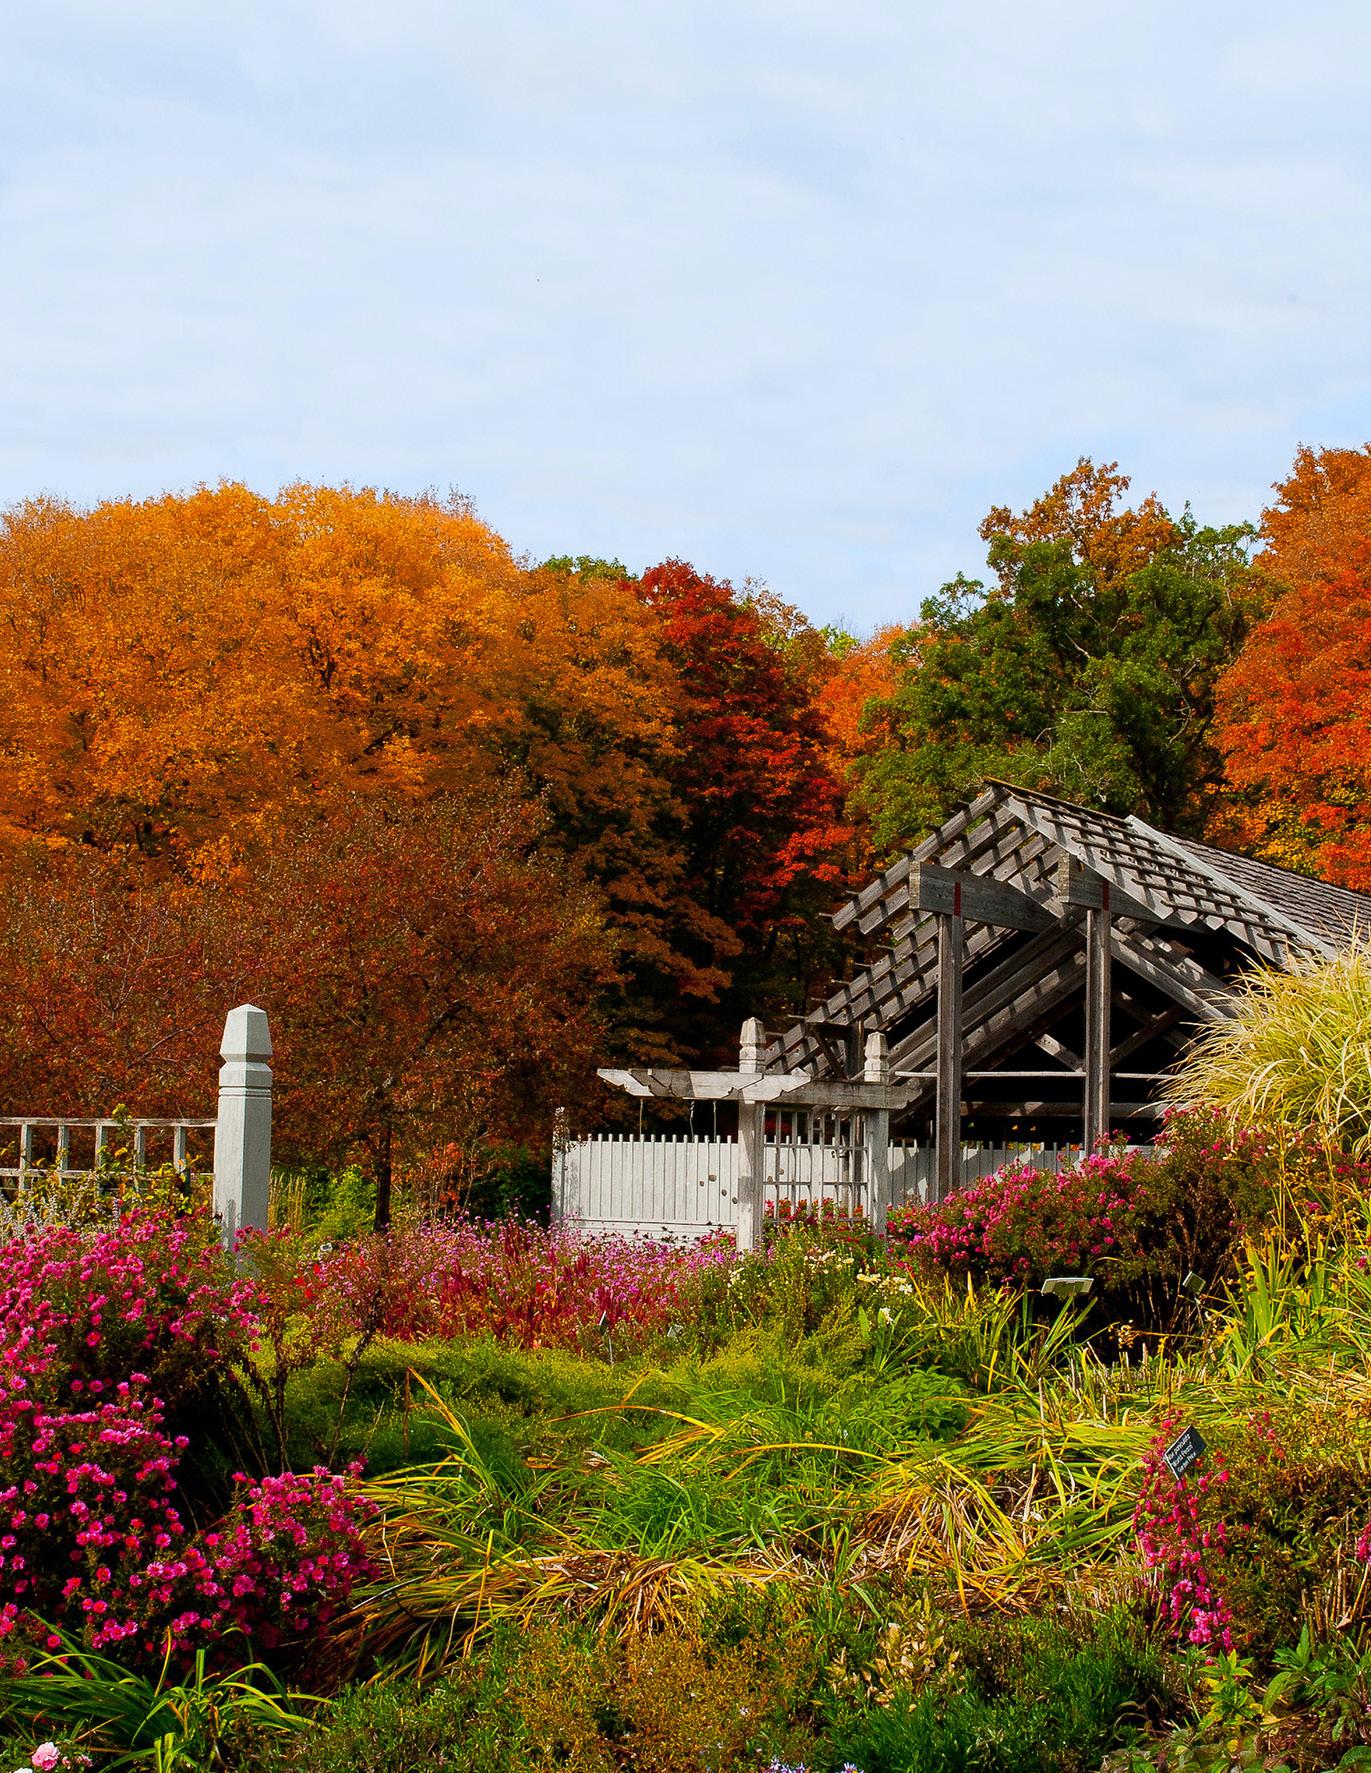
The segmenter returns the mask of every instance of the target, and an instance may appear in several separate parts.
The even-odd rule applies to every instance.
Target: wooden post
[[[864,1110],[864,1147],[866,1168],[867,1216],[871,1230],[884,1235],[892,1199],[889,1141],[890,1110],[884,1108]],[[891,1074],[887,1039],[883,1032],[875,1031],[866,1037],[863,1082],[889,1086]]]
[[[59,1178],[65,1178],[70,1169],[70,1127],[64,1122],[59,1124],[56,1137],[56,1166]]]
[[[35,1127],[26,1121],[20,1128],[18,1192],[22,1193],[25,1188],[29,1172],[35,1168]]]
[[[174,1128],[173,1143],[173,1164],[178,1174],[184,1174],[187,1167],[188,1155],[188,1130],[186,1126],[178,1123]]]
[[[740,1101],[738,1109],[736,1246],[739,1251],[751,1251],[762,1246],[764,1218],[765,1104]],[[743,1024],[740,1051],[740,1072],[759,1076],[763,1073],[764,1027],[757,1018],[750,1018]]]
[[[937,979],[937,1032],[934,1195],[941,1202],[961,1183],[962,1017],[962,981],[965,942],[959,883],[951,912],[937,914],[938,952]]]
[[[1102,881],[1100,906],[1086,910],[1086,1034],[1083,1142],[1087,1151],[1093,1150],[1100,1139],[1108,1133],[1111,1089],[1109,1060],[1110,1044],[1111,971],[1110,937],[1111,927],[1110,884]]]
[[[214,1154],[213,1206],[220,1220],[222,1241],[230,1249],[241,1229],[267,1229],[271,1154],[271,1135],[272,1047],[266,1013],[256,1006],[242,1004],[228,1013],[221,1050],[222,1060]]]
[[[572,1216],[568,1209],[568,1149],[570,1142],[570,1124],[567,1108],[559,1107],[554,1111],[552,1146],[552,1218],[554,1223],[560,1223]]]

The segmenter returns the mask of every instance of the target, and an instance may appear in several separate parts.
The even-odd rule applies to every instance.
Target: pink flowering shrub
[[[110,1383],[142,1371],[167,1408],[202,1384],[207,1371],[243,1349],[256,1330],[253,1284],[236,1276],[223,1259],[213,1230],[204,1219],[161,1212],[136,1211],[98,1228],[42,1227],[0,1245],[0,1342],[8,1368],[56,1375],[66,1384]]]
[[[1233,1613],[1216,1583],[1215,1570],[1229,1549],[1227,1531],[1213,1503],[1230,1476],[1221,1456],[1211,1453],[1201,1466],[1178,1480],[1162,1456],[1181,1426],[1175,1418],[1167,1418],[1145,1457],[1142,1490],[1134,1512],[1134,1526],[1141,1558],[1156,1590],[1162,1614],[1177,1641],[1229,1650],[1233,1648]]]
[[[1169,1328],[1182,1302],[1178,1284],[1192,1270],[1213,1282],[1225,1273],[1248,1233],[1275,1207],[1278,1159],[1257,1137],[1232,1130],[1216,1115],[1189,1113],[1171,1117],[1152,1152],[1103,1151],[1087,1155],[1059,1175],[1014,1164],[933,1206],[905,1206],[891,1215],[891,1240],[916,1266],[988,1282],[1033,1288],[1050,1275],[1092,1273],[1105,1315],[1129,1318],[1144,1328]]]
[[[507,1220],[493,1223],[454,1221],[393,1230],[384,1238],[361,1239],[318,1263],[314,1284],[333,1299],[351,1303],[357,1323],[377,1321],[381,1334],[405,1340],[484,1334],[530,1347],[603,1348],[606,1332],[624,1346],[662,1331],[683,1313],[693,1278],[703,1269],[732,1262],[732,1250],[718,1242],[683,1247],[626,1239],[583,1240],[572,1230]]]
[[[168,1643],[182,1657],[202,1645],[216,1650],[230,1625],[248,1631],[264,1649],[285,1646],[320,1630],[357,1581],[374,1573],[360,1541],[370,1510],[348,1478],[323,1472],[250,1484],[243,1478],[215,1533],[194,1532],[187,1510],[210,1494],[197,1478],[195,1444],[172,1418],[193,1421],[207,1392],[222,1410],[234,1393],[219,1386],[230,1360],[245,1358],[258,1338],[254,1282],[239,1277],[222,1255],[208,1222],[144,1210],[95,1228],[41,1227],[0,1246],[0,1636],[10,1649],[56,1627],[98,1650],[119,1647],[133,1659],[160,1660]]]

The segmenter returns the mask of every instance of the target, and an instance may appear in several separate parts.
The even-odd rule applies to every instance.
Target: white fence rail
[[[14,1182],[21,1190],[34,1175],[60,1175],[64,1180],[98,1173],[117,1151],[141,1173],[168,1163],[180,1171],[211,1146],[215,1120],[118,1120],[27,1116],[0,1118],[0,1181]]]
[[[738,1149],[734,1138],[681,1135],[610,1135],[589,1137],[567,1143],[554,1157],[554,1217],[587,1233],[680,1240],[697,1238],[715,1229],[733,1229],[738,1217]],[[841,1127],[819,1129],[830,1137],[802,1138],[781,1122],[778,1137],[768,1134],[764,1150],[764,1200],[772,1213],[830,1202],[847,1215],[865,1211],[864,1150],[846,1140]],[[964,1146],[962,1156],[962,1181],[973,1182],[1017,1159],[1043,1169],[1060,1170],[1080,1155],[1075,1146]],[[934,1177],[934,1152],[928,1145],[891,1142],[890,1159],[893,1201],[925,1199]]]
[[[115,1151],[126,1148],[134,1170],[144,1172],[166,1161],[182,1169],[213,1140],[213,1202],[225,1244],[231,1246],[240,1229],[267,1229],[271,1154],[272,1048],[266,1013],[253,1005],[242,1005],[228,1012],[222,1045],[217,1116],[212,1120],[120,1120],[38,1116],[0,1117],[0,1189],[19,1194],[39,1175],[57,1173],[66,1178],[98,1174]]]

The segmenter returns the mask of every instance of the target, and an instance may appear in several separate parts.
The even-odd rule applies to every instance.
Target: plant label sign
[[[1163,1455],[1165,1462],[1175,1478],[1182,1479],[1189,1470],[1206,1450],[1206,1444],[1194,1426],[1185,1429],[1166,1449]]]

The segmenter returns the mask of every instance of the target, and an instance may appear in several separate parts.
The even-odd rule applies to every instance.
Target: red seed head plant
[[[606,1332],[625,1348],[661,1332],[685,1310],[688,1287],[701,1271],[731,1263],[734,1252],[716,1241],[682,1247],[639,1238],[582,1240],[572,1228],[541,1226],[511,1219],[491,1222],[460,1220],[393,1229],[387,1238],[359,1239],[321,1262],[317,1286],[334,1299],[352,1303],[359,1326],[375,1310],[380,1334],[405,1340],[485,1334],[528,1347],[602,1348]]]

